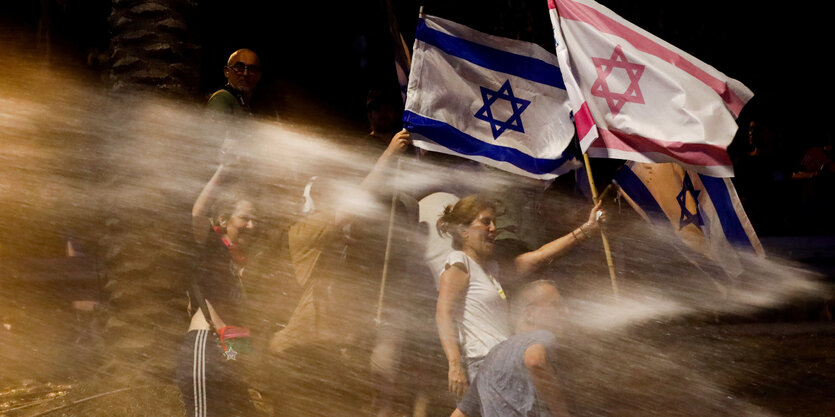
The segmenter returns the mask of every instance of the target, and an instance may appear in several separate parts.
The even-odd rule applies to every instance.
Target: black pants
[[[239,357],[238,360],[227,360],[215,333],[209,330],[194,330],[187,333],[182,342],[177,359],[176,378],[183,397],[187,417],[227,417],[256,415],[248,394],[247,385],[242,377],[243,365],[237,361],[245,359]]]

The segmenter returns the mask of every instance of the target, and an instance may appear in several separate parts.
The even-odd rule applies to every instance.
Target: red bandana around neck
[[[217,233],[223,235],[221,239],[224,244],[227,248],[234,262],[240,265],[246,265],[247,257],[245,252],[240,246],[233,243],[225,236],[225,231],[220,227],[217,226],[212,229]]]

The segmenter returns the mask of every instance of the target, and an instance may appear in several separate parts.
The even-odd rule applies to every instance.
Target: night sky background
[[[776,206],[749,203],[745,205],[760,234],[835,234],[835,223],[830,218],[831,199],[808,204],[824,204],[820,213],[790,213],[799,195],[788,178],[808,146],[831,141],[832,136],[827,124],[833,89],[828,64],[833,36],[825,30],[827,15],[820,10],[792,10],[783,3],[770,5],[750,0],[707,0],[696,2],[653,0],[604,0],[600,2],[628,20],[684,50],[748,86],[756,94],[740,115],[738,135],[729,150],[733,158],[746,152],[749,121],[755,120],[772,131],[776,144],[766,177],[744,178],[746,173],[738,171],[737,187],[744,200],[751,191],[742,184],[750,181],[767,190],[773,181],[787,194],[775,196]],[[301,100],[359,130],[368,129],[365,120],[365,98],[369,88],[398,89],[393,68],[393,45],[383,0],[340,2],[285,1],[280,2],[247,0],[234,2],[198,2],[197,15],[192,25],[201,48],[199,91],[194,102],[201,102],[225,82],[221,70],[230,52],[243,46],[256,50],[262,58],[264,73],[258,94],[282,107]],[[26,39],[35,33],[44,6],[49,8],[52,44],[54,65],[79,68],[96,80],[102,79],[108,62],[87,63],[91,51],[106,54],[109,42],[108,23],[111,1],[47,0],[39,2],[4,2],[0,9],[0,32],[5,40]],[[546,0],[457,0],[392,0],[393,11],[407,44],[411,47],[420,4],[426,13],[444,17],[488,33],[535,42],[553,52],[554,48]]]

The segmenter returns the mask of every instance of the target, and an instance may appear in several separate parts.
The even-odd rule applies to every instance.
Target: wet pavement
[[[571,367],[584,369],[567,369],[563,376],[575,385],[567,389],[575,415],[660,416],[718,415],[815,416],[835,415],[835,323],[826,320],[786,322],[734,318],[712,323],[675,321],[644,323],[617,334],[594,337],[595,346],[566,352]],[[47,415],[88,416],[89,408],[118,399],[119,403],[137,401],[137,407],[121,406],[117,415],[180,415],[177,390],[172,385],[119,391],[120,387],[95,387],[87,384],[106,354],[97,335],[97,313],[77,310],[55,287],[44,288],[36,285],[29,288],[17,288],[13,301],[5,297],[2,308],[3,326],[0,330],[0,363],[4,364],[0,382],[0,416],[37,416],[50,410]],[[429,415],[448,416],[449,399],[440,399],[444,391],[437,389]],[[357,403],[357,415],[365,415],[368,407]],[[438,379],[436,383],[442,387],[445,381]]]

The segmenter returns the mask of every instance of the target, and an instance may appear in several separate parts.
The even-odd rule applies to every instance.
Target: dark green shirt
[[[252,115],[248,105],[243,100],[243,98],[235,94],[224,88],[217,91],[210,97],[207,103],[207,108],[222,113],[236,116],[241,115]]]

